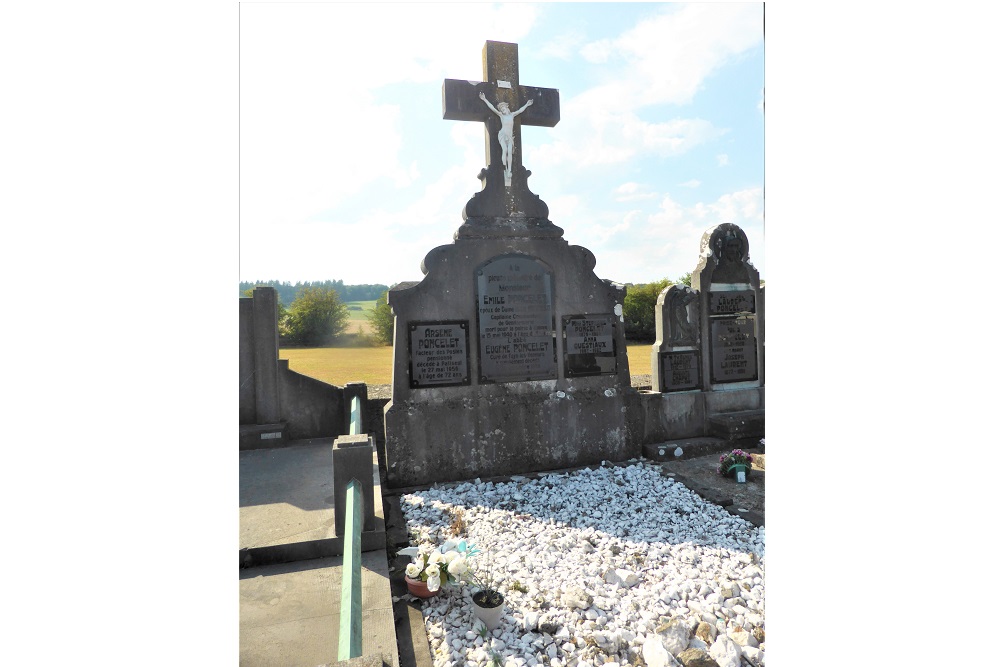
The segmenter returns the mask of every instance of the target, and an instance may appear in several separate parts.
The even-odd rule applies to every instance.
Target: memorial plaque
[[[557,374],[551,274],[542,263],[527,256],[513,255],[499,257],[483,265],[477,272],[477,297],[479,340],[479,362],[480,382],[487,383],[555,379]]]
[[[712,383],[734,382],[757,379],[756,342],[754,332],[754,319],[749,317],[714,319],[711,326]]]
[[[700,388],[700,374],[699,351],[693,350],[681,352],[668,352],[660,354],[661,374],[663,380],[665,392],[678,391]]]
[[[714,291],[709,294],[711,315],[730,314],[734,314],[743,312],[756,313],[754,294],[753,290],[740,290],[738,291]]]
[[[617,367],[615,353],[615,323],[617,319],[613,314],[568,316],[563,318],[564,357],[565,373],[567,377],[574,377],[617,373]]]
[[[440,386],[469,385],[468,336],[468,321],[442,321],[440,322],[410,322],[409,330],[410,389]]]

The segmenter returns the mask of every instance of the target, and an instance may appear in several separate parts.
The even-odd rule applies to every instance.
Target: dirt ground
[[[765,504],[765,470],[766,456],[757,449],[743,448],[754,457],[752,469],[746,483],[740,484],[730,477],[722,477],[717,471],[720,454],[716,453],[695,458],[670,461],[663,464],[665,474],[674,473],[679,480],[710,501],[719,503],[719,499],[730,499],[735,507],[745,509],[763,516]],[[702,489],[708,492],[703,494]]]

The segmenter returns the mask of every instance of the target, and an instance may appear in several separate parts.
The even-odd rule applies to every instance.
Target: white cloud
[[[487,38],[515,42],[529,32],[539,11],[534,5],[511,5],[453,4],[429,21],[427,5],[303,4],[242,5],[240,13],[240,105],[241,227],[245,230],[306,219],[333,208],[378,179],[387,179],[387,186],[404,187],[416,181],[420,172],[411,161],[409,167],[400,163],[402,107],[376,101],[379,88],[398,82],[440,83],[443,78],[481,78],[480,53]],[[380,33],[377,41],[357,26],[377,25]],[[413,41],[413,26],[420,27],[419,49]],[[391,11],[393,20],[379,20]]]
[[[750,243],[750,260],[763,273],[764,246],[763,241],[763,190],[759,187],[726,194],[713,202],[700,202],[690,206],[684,206],[668,196],[663,197],[656,211],[632,210],[621,218],[618,230],[613,222],[588,230],[588,237],[595,243],[608,243],[598,254],[601,276],[624,282],[641,283],[664,277],[675,278],[694,269],[697,264],[702,235],[712,227],[725,222],[736,223],[746,232]],[[628,235],[616,233],[628,229]]]
[[[720,154],[716,156],[717,160],[719,166],[727,166],[729,163],[729,156],[726,154]]]
[[[649,191],[648,186],[639,184],[634,182],[627,182],[615,189],[615,200],[621,202],[652,199],[658,195],[655,192]]]
[[[539,146],[526,154],[534,164],[554,166],[561,164],[570,164],[579,167],[598,165],[620,164],[645,154],[652,154],[664,157],[679,155],[701,144],[721,136],[723,132],[707,121],[699,119],[675,119],[659,123],[643,121],[633,113],[626,111],[610,111],[597,107],[587,107],[586,100],[579,97],[567,103],[560,136],[576,137],[578,141],[559,140]]]
[[[619,65],[617,92],[614,103],[631,109],[654,104],[685,104],[691,101],[705,79],[717,69],[735,57],[763,41],[763,13],[759,4],[706,3],[685,5],[676,11],[672,8],[659,15],[641,22],[614,40],[601,40],[587,45],[582,55],[592,62],[612,62]]]
[[[589,62],[596,64],[606,63],[614,48],[613,43],[607,39],[597,41],[588,43],[581,48],[580,55]]]
[[[678,184],[680,187],[691,188],[696,188],[701,185],[701,181],[696,179],[692,179],[685,182]]]
[[[577,137],[576,142],[560,141],[539,147],[532,157],[543,165],[569,164],[581,167],[603,164],[619,164],[645,154],[667,157],[681,154],[700,144],[716,139],[727,131],[699,118],[663,118],[662,105],[682,105],[690,102],[706,78],[725,63],[762,42],[762,13],[759,5],[695,4],[673,9],[641,22],[616,38],[592,41],[581,49],[581,55],[590,62],[606,64],[611,72],[601,83],[563,102],[561,136]]]
[[[583,41],[584,37],[582,33],[578,31],[571,31],[556,36],[546,41],[544,45],[538,54],[538,58],[555,58],[561,60],[569,60],[577,50],[579,44]]]

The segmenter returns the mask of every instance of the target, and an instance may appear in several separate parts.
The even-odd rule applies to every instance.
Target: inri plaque
[[[573,377],[606,374],[614,374],[617,370],[615,352],[614,326],[617,318],[612,314],[590,315],[568,316],[563,318],[564,352],[564,362],[566,377]]]
[[[468,338],[468,321],[443,321],[441,322],[410,322],[409,329],[410,389],[438,386],[469,385]]]
[[[498,257],[482,266],[476,275],[479,339],[479,361],[480,383],[509,382],[553,379],[557,377],[554,330],[552,282],[551,274],[540,261],[520,255]]]
[[[756,342],[754,332],[754,317],[749,317],[717,319],[711,322],[712,383],[720,383],[753,380],[757,380]]]

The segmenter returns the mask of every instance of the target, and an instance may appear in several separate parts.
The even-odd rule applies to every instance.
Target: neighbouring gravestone
[[[661,392],[738,389],[763,386],[763,321],[762,294],[758,272],[749,261],[749,245],[745,232],[735,224],[724,223],[709,230],[703,235],[699,263],[692,275],[692,286],[673,285],[660,292],[655,313],[657,338],[652,349],[652,389]]]
[[[657,339],[651,349],[652,391],[642,392],[630,406],[629,423],[646,456],[658,461],[669,457],[675,442],[703,446],[702,438],[721,439],[746,446],[764,437],[764,295],[758,272],[750,262],[747,236],[736,224],[723,223],[703,233],[699,262],[692,274],[691,286],[673,285],[659,293],[655,313]]]
[[[387,474],[390,487],[535,471],[623,459],[633,455],[625,426],[626,395],[631,386],[621,315],[624,288],[596,277],[594,255],[584,247],[568,245],[561,229],[548,220],[548,207],[526,185],[530,173],[522,165],[520,134],[522,125],[553,126],[559,121],[559,91],[519,85],[517,45],[488,41],[483,51],[484,82],[445,80],[443,87],[444,119],[485,122],[487,139],[487,166],[479,175],[484,187],[466,203],[453,243],[432,249],[422,261],[423,280],[395,286],[387,296],[395,318],[392,401],[385,408]]]
[[[692,275],[692,289],[700,293],[701,360],[704,371],[703,389],[722,389],[741,386],[763,386],[763,339],[758,329],[763,316],[759,308],[761,290],[758,271],[749,261],[749,244],[745,232],[735,224],[723,223],[705,232],[698,265]]]

